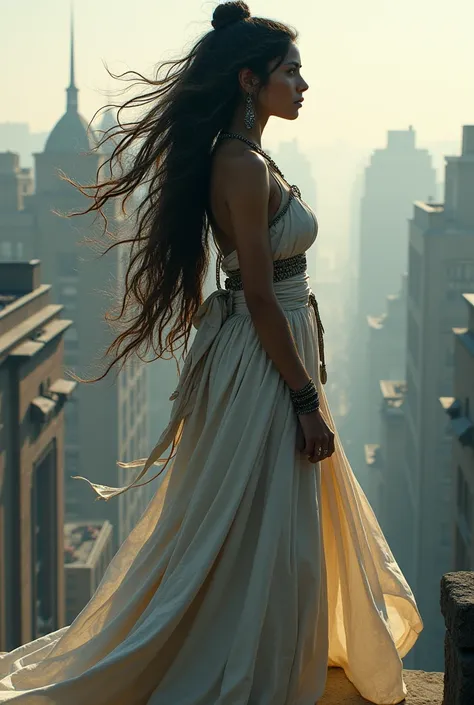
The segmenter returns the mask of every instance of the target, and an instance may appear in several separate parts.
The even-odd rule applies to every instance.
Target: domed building
[[[75,84],[74,25],[71,22],[70,66],[70,86],[66,89],[67,97],[66,112],[55,125],[47,140],[45,148],[45,153],[86,153],[95,147],[86,119],[78,112],[78,90]]]
[[[65,339],[65,365],[81,376],[91,377],[98,376],[102,353],[112,341],[112,332],[103,317],[110,306],[110,293],[115,297],[120,274],[121,247],[116,247],[102,257],[97,256],[109,242],[102,238],[102,221],[95,213],[72,218],[58,217],[57,213],[83,212],[90,204],[84,195],[66,180],[59,178],[61,172],[83,185],[96,183],[99,168],[108,157],[105,150],[97,149],[97,135],[79,110],[75,71],[74,29],[71,21],[70,60],[70,80],[67,90],[66,111],[53,128],[47,140],[44,152],[35,155],[36,175],[36,192],[33,199],[36,232],[34,256],[41,259],[45,280],[53,283],[53,296],[64,308],[64,314],[74,322]],[[153,489],[151,485],[120,497],[116,503],[94,503],[88,484],[71,479],[73,475],[87,476],[109,485],[123,484],[122,471],[115,462],[148,455],[147,408],[147,389],[144,366],[140,365],[115,380],[109,379],[93,384],[78,384],[74,401],[66,411],[65,468],[65,487],[66,517],[68,521],[108,519],[113,527],[115,549],[131,531],[149,500]],[[109,203],[105,210],[108,220],[108,228],[114,232],[124,225],[117,221],[116,204]],[[100,246],[89,245],[86,239],[99,240]],[[106,129],[114,115],[105,115]]]

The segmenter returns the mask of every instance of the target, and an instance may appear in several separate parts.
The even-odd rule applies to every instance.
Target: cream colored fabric
[[[336,437],[336,454],[315,467],[295,449],[297,422],[285,383],[259,342],[241,292],[216,291],[205,301],[196,318],[197,333],[181,375],[168,426],[147,463],[151,467],[176,439],[176,455],[167,466],[162,484],[138,524],[113,559],[95,595],[72,625],[0,657],[0,704],[12,699],[19,705],[314,705],[324,692],[328,665],[341,666],[363,696],[377,705],[397,704],[405,697],[401,658],[412,648],[423,626],[415,601]],[[315,315],[307,300],[310,292],[306,274],[275,284],[275,292],[285,311],[305,367],[317,380],[318,356]],[[316,239],[317,223],[311,210],[296,198],[282,220],[270,230],[275,260],[306,251]],[[109,499],[125,489],[93,485],[98,495]],[[324,391],[320,386],[322,413],[334,428]],[[223,261],[226,272],[239,267],[235,252]]]

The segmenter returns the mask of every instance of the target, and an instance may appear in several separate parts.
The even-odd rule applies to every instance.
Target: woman
[[[116,354],[109,368],[138,350],[174,351],[180,339],[187,345],[192,322],[197,329],[175,392],[170,422],[149,458],[128,465],[144,465],[138,476],[122,489],[92,485],[100,498],[109,499],[138,485],[153,464],[163,464],[162,454],[171,446],[163,482],[137,526],[116,555],[95,595],[73,624],[3,656],[0,662],[0,700],[36,705],[313,705],[324,693],[328,665],[341,667],[363,696],[380,705],[400,703],[406,694],[401,659],[412,647],[423,627],[416,603],[340,446],[321,383],[325,377],[321,324],[306,272],[305,253],[318,235],[314,214],[261,148],[261,135],[270,116],[296,120],[309,85],[303,80],[295,33],[283,24],[251,16],[243,1],[218,5],[210,29],[183,60],[167,66],[164,78],[153,83],[152,106],[143,120],[130,126],[114,157],[136,140],[140,146],[129,170],[95,188],[92,209],[100,210],[110,198],[130,195],[139,184],[150,183],[133,242],[121,318],[131,311],[128,326],[110,348]],[[209,225],[221,254],[217,264],[228,277],[202,304],[202,285],[209,261]]]

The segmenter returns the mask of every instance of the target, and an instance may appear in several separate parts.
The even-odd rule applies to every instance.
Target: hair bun
[[[220,4],[215,8],[211,24],[216,31],[231,24],[252,17],[249,8],[246,3],[241,0],[231,2],[225,2]]]

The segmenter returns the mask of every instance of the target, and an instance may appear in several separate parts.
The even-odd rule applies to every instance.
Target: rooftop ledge
[[[408,693],[406,699],[402,701],[403,705],[443,705],[444,672],[427,672],[416,670],[404,670],[403,674]],[[342,668],[329,668],[326,689],[323,697],[319,700],[317,705],[367,705],[368,701],[361,696],[345,675]]]
[[[428,213],[439,213],[443,212],[445,207],[443,203],[439,203],[420,201],[415,201],[415,205],[422,210],[426,211]]]

